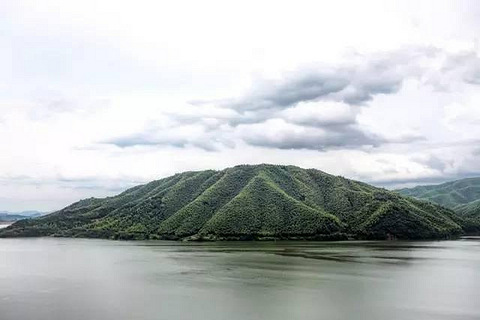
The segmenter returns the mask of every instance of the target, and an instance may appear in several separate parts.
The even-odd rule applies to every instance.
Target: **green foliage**
[[[439,204],[448,208],[454,209],[458,206],[467,204],[480,199],[480,178],[470,178],[449,182],[438,185],[418,186],[413,188],[397,190],[398,192],[404,195],[426,200]]]
[[[275,236],[328,234],[340,231],[342,226],[338,218],[319,209],[312,208],[288,195],[265,174],[261,173],[253,178],[247,186],[233,199],[216,213],[214,217],[207,222],[200,232],[200,235],[206,235],[213,234],[218,236],[241,235]]]
[[[431,203],[420,201],[362,183],[331,175],[314,169],[307,170],[292,166],[266,165],[240,165],[221,171],[186,172],[130,189],[116,196],[103,199],[85,199],[52,214],[35,219],[20,221],[0,231],[1,237],[37,236],[89,237],[119,239],[178,239],[182,238],[227,239],[279,238],[298,239],[337,239],[349,237],[368,239],[383,239],[391,237],[402,239],[419,239],[451,237],[477,226],[475,221],[467,217],[458,216],[452,211]]]
[[[397,190],[402,194],[415,197],[415,198],[427,200],[447,207],[452,209],[458,214],[453,219],[463,227],[464,231],[471,233],[476,233],[480,232],[480,178],[470,178],[446,183],[438,185],[424,186],[419,186],[414,188]]]
[[[454,210],[464,217],[476,218],[480,218],[480,199],[473,201],[464,205],[457,206]]]

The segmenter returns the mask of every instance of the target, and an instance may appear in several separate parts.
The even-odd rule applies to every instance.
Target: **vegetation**
[[[480,232],[480,178],[468,178],[438,185],[420,186],[414,188],[397,190],[398,192],[404,195],[411,196],[416,198],[430,201],[452,209],[456,212],[459,218],[463,220],[463,228],[468,232]]]
[[[470,221],[472,225],[469,229],[474,232],[480,232],[480,198],[479,200],[473,201],[467,204],[458,206],[455,209],[459,216],[462,216],[465,220]]]
[[[467,204],[458,206],[454,209],[463,216],[468,217],[480,217],[480,198],[479,200],[473,201]]]
[[[467,204],[473,201],[480,200],[480,178],[469,178],[436,185],[418,186],[413,188],[401,189],[397,191],[404,195],[426,200],[439,204],[448,208],[454,209],[459,206]]]
[[[243,165],[219,171],[186,172],[130,189],[116,196],[102,199],[93,198],[82,200],[54,213],[34,219],[18,221],[11,226],[0,231],[0,237],[41,236],[88,237],[119,239],[318,239],[384,239],[388,238],[413,239],[442,238],[456,236],[471,227],[471,221],[455,214],[452,210],[362,183],[335,176],[313,169],[303,169],[292,166],[265,165]]]

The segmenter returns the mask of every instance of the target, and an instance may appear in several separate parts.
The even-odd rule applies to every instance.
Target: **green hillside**
[[[402,189],[398,190],[401,194],[414,197],[420,199],[424,199],[441,205],[453,209],[458,206],[464,205],[480,199],[480,178],[469,178],[436,185],[419,186],[412,188]]]
[[[20,221],[0,232],[1,237],[39,236],[92,237],[118,239],[266,239],[343,239],[350,237],[361,239],[383,239],[391,237],[402,239],[442,238],[459,235],[472,226],[468,220],[459,217],[452,211],[434,204],[417,200],[362,183],[335,176],[313,169],[303,169],[292,166],[266,165],[243,165],[219,171],[186,172],[130,189],[116,196],[102,199],[93,198],[82,200],[54,213],[35,219]]]
[[[478,220],[480,223],[480,198],[479,200],[473,201],[467,204],[458,206],[454,209],[460,215],[464,217],[465,217]]]

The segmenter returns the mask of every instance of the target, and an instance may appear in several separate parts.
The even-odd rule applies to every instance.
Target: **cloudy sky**
[[[390,188],[442,181],[480,175],[480,2],[473,1],[215,1],[21,0],[0,1],[0,210],[55,210],[81,198],[112,195],[128,187],[186,170],[219,169],[243,163],[266,163],[289,164],[312,168]]]

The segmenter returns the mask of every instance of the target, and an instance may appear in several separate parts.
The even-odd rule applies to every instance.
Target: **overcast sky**
[[[112,195],[128,187],[187,170],[218,169],[245,163],[291,164],[320,170],[390,188],[443,181],[480,175],[480,2],[476,1],[193,1],[5,0],[0,2],[0,210],[55,210],[82,198]]]

